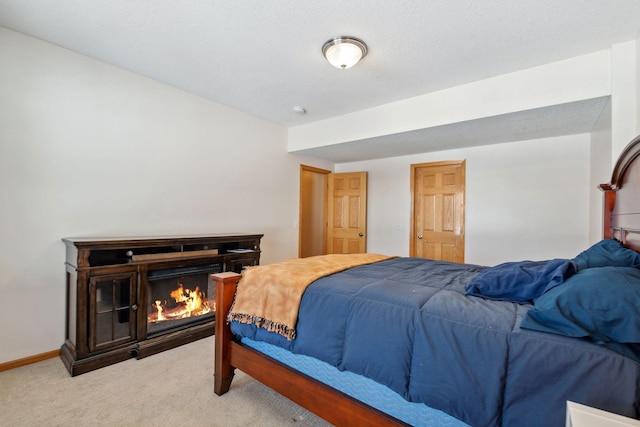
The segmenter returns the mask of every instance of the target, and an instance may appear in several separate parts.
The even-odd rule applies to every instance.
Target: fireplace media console
[[[190,236],[108,238],[62,238],[66,246],[66,339],[61,348],[61,358],[71,375],[74,376],[134,357],[141,358],[214,334],[215,314],[215,285],[210,276],[214,273],[229,271],[240,273],[244,267],[259,264],[261,234],[221,234]]]

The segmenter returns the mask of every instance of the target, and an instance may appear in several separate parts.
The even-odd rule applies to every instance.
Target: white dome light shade
[[[328,41],[324,44],[322,50],[324,55],[331,65],[340,69],[347,69],[352,67],[358,63],[367,53],[367,46],[363,41],[353,37],[344,37],[335,38]]]

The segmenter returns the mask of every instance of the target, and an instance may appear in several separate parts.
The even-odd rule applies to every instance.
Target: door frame
[[[332,171],[303,164],[300,164],[299,181],[299,206],[298,229],[298,257],[302,257],[302,250],[305,236],[303,234],[304,215],[303,202],[303,196],[305,189],[303,181],[303,171],[310,172],[316,174],[323,175],[323,187],[324,193],[322,203],[322,255],[326,254],[327,248],[327,219],[328,182],[328,178]]]

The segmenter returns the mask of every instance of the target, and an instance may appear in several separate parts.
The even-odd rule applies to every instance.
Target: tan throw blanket
[[[228,321],[238,321],[242,323],[251,323],[255,325],[280,334],[290,339],[294,339],[300,301],[307,286],[319,278],[357,266],[369,264],[391,258],[390,256],[374,254],[335,254],[293,259],[269,265],[250,267],[243,274],[238,286],[234,302],[228,317]]]

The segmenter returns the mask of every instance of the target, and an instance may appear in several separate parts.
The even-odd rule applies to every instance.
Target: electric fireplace
[[[215,285],[210,276],[213,273],[222,272],[223,267],[221,263],[214,263],[210,265],[157,270],[149,272],[147,276],[147,335],[151,336],[160,332],[183,327],[188,324],[202,323],[215,318]]]
[[[210,274],[231,271],[239,273],[246,267],[259,264],[261,234],[225,234],[220,235],[192,236],[112,238],[68,238],[62,240],[66,245],[66,301],[67,305],[66,338],[61,348],[61,358],[71,375],[77,375],[134,357],[139,359],[215,334],[215,285]]]

